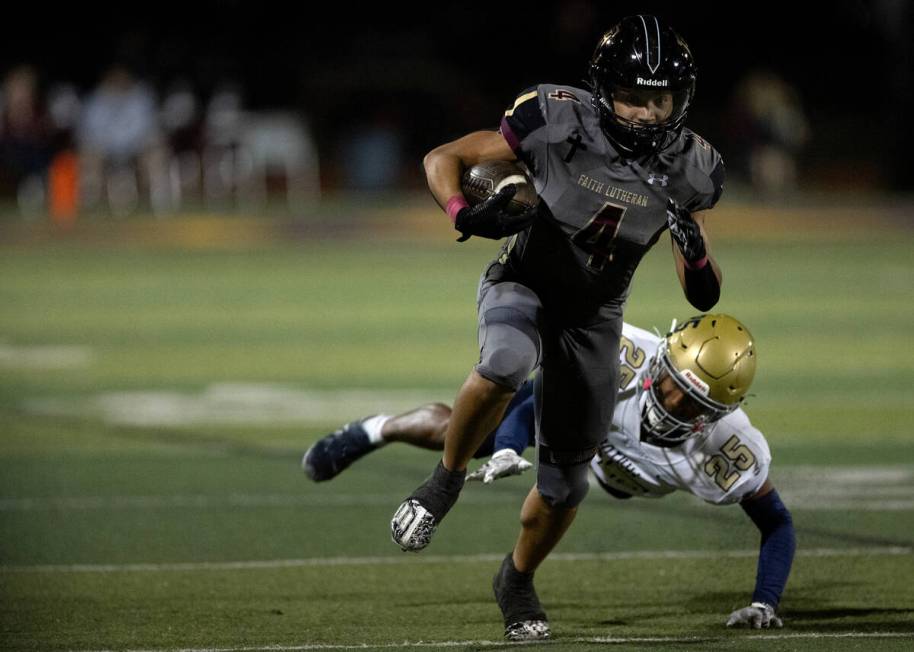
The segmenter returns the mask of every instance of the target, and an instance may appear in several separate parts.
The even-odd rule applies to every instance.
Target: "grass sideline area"
[[[60,226],[44,218],[25,220],[8,211],[0,211],[0,243],[7,246],[63,243],[123,247],[201,249],[246,249],[290,241],[331,239],[431,241],[443,244],[453,240],[446,218],[426,193],[333,196],[293,213],[275,206],[265,211],[254,211],[242,208],[220,212],[198,210],[175,215],[156,216],[141,213],[121,218],[98,214],[81,216],[71,224]],[[734,199],[725,199],[712,215],[710,226],[715,237],[757,240],[844,240],[852,238],[885,239],[897,231],[910,231],[913,227],[914,199],[869,196],[823,199],[810,195],[785,204],[758,204],[739,191]]]
[[[427,552],[403,554],[388,540],[387,523],[396,504],[432,469],[434,453],[391,446],[359,462],[333,482],[314,486],[297,467],[308,444],[345,421],[382,409],[402,409],[427,400],[450,401],[476,357],[474,296],[477,277],[498,246],[476,238],[459,246],[426,201],[408,199],[357,218],[352,207],[338,206],[310,222],[258,218],[98,221],[59,235],[36,223],[0,226],[0,586],[0,648],[14,650],[148,650],[497,649],[505,646],[489,582],[516,535],[518,512],[532,475],[469,488]],[[747,411],[772,444],[772,479],[795,516],[799,551],[782,607],[785,629],[759,633],[724,629],[727,613],[748,603],[754,581],[757,532],[738,508],[714,508],[680,495],[657,501],[613,501],[594,487],[572,530],[536,577],[555,632],[549,650],[621,649],[909,650],[914,642],[914,401],[914,352],[909,343],[914,310],[914,230],[887,210],[879,220],[849,208],[803,206],[794,213],[733,205],[729,224],[711,224],[715,253],[726,274],[720,309],[744,320],[758,340],[759,370]],[[694,313],[680,294],[665,236],[637,272],[626,319],[659,330]]]

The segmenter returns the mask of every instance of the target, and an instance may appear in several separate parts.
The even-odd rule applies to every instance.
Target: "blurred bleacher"
[[[331,5],[324,20],[287,20],[271,6],[203,0],[193,5],[166,2],[142,22],[113,3],[95,3],[105,21],[89,22],[78,8],[59,7],[49,22],[39,8],[17,7],[17,37],[0,44],[0,224],[49,222],[64,228],[85,220],[115,221],[127,217],[250,215],[288,217],[333,214],[335,204],[423,191],[420,162],[427,149],[472,130],[496,128],[502,110],[522,88],[541,81],[580,85],[597,36],[622,15],[649,10],[668,19],[689,40],[700,66],[698,93],[687,124],[720,149],[728,165],[728,197],[769,206],[793,206],[807,202],[892,203],[914,189],[914,170],[907,161],[914,137],[907,118],[914,109],[914,12],[909,3],[838,1],[824,14],[798,12],[795,4],[775,2],[740,14],[740,7],[698,8],[670,1],[601,3],[591,0],[535,3],[519,15],[492,11],[489,3],[444,1],[425,13],[370,7],[357,11]],[[510,33],[526,33],[538,46],[519,49]],[[770,17],[785,8],[792,19],[778,22],[774,39]],[[866,92],[847,82],[866,79]],[[483,47],[467,46],[469,31]]]

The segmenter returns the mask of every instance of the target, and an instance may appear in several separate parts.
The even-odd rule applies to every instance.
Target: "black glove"
[[[511,215],[505,209],[516,192],[516,185],[508,184],[493,196],[475,206],[462,208],[457,214],[455,222],[455,227],[462,235],[457,241],[462,242],[475,235],[486,238],[497,240],[516,233],[524,229],[535,220],[538,214],[538,204],[518,214]]]
[[[679,206],[671,197],[667,205],[667,223],[672,238],[676,243],[684,259],[689,263],[695,263],[706,256],[705,244],[698,224],[693,220],[689,211]]]

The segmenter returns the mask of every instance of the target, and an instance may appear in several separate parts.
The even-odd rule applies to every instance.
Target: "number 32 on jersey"
[[[636,346],[632,340],[623,335],[620,340],[620,351],[622,355],[620,362],[619,375],[619,391],[624,390],[632,381],[636,376],[638,371],[644,364],[647,358],[645,350]]]

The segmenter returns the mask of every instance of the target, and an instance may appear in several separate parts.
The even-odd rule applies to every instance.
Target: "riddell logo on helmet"
[[[654,80],[637,77],[636,82],[639,85],[652,86],[661,87],[665,87],[669,85],[669,81],[664,79],[665,80]]]
[[[707,396],[710,391],[710,386],[706,383],[689,369],[685,369],[681,373],[689,383],[699,391],[702,395]]]

